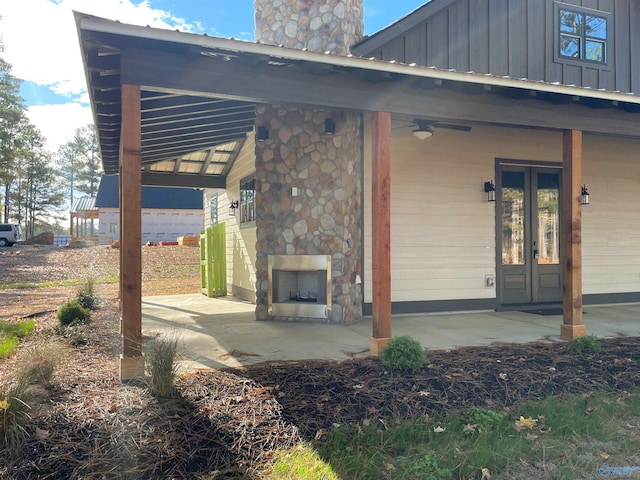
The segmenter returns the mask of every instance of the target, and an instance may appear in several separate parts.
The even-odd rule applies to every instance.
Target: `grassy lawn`
[[[20,322],[9,322],[0,320],[0,360],[9,357],[18,346],[19,339],[29,334],[35,328],[35,323],[33,320],[29,320]]]
[[[453,478],[459,479],[520,478],[597,478],[602,467],[604,473],[637,465],[640,448],[639,422],[640,392],[616,396],[597,394],[554,396],[542,401],[524,403],[506,411],[477,408],[459,411],[449,411],[445,415],[387,422],[364,421],[354,425],[336,425],[310,445],[303,445],[277,456],[270,479],[296,478],[313,479],[410,479],[433,480]],[[543,472],[551,476],[542,477]]]

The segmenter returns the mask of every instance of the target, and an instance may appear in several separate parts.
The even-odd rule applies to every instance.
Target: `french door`
[[[561,228],[560,217],[561,208],[560,201],[561,170],[556,168],[510,165],[500,165],[497,177],[497,206],[498,266],[499,302],[503,305],[526,304],[557,302],[562,300],[560,233]]]

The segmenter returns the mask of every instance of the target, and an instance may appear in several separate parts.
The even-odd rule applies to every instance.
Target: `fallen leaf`
[[[491,479],[491,475],[489,469],[487,468],[482,468],[481,471],[482,475],[481,480],[489,480]]]
[[[537,435],[529,433],[527,433],[525,437],[528,440],[532,441],[537,439],[538,437]]]
[[[445,431],[446,430],[445,428],[440,426],[435,426],[433,430],[436,433],[440,433]]]
[[[499,376],[500,379],[505,380],[507,379],[507,374],[505,373],[500,373]]]
[[[388,462],[385,466],[385,469],[388,471],[392,472],[396,470],[396,468],[393,464],[389,463]]]
[[[7,410],[9,406],[9,402],[7,397],[6,397],[1,400],[0,401],[0,410]]]
[[[522,416],[521,416],[519,420],[515,421],[514,426],[514,428],[518,431],[520,431],[526,429],[531,429],[536,425],[537,421],[537,420],[533,419],[530,417],[526,418]]]
[[[321,429],[316,432],[315,437],[314,437],[316,441],[318,441],[323,438],[326,434],[326,431],[323,429]]]

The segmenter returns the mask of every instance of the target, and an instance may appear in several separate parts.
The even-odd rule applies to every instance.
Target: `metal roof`
[[[203,207],[203,193],[200,189],[166,187],[142,186],[142,208],[155,209],[201,210]],[[119,179],[119,175],[103,175],[101,179],[95,202],[96,208],[119,208],[119,190],[118,185]]]
[[[73,202],[72,206],[69,213],[76,213],[82,211],[88,211],[96,209],[95,202],[95,197],[82,196],[84,197],[75,198]]]

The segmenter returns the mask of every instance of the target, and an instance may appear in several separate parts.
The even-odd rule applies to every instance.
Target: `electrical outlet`
[[[491,288],[495,286],[495,277],[492,275],[485,275],[485,287],[487,288]]]

